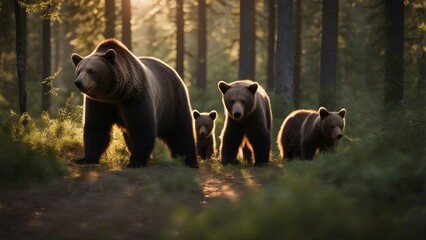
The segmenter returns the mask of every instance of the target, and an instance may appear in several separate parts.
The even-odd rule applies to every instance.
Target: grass
[[[57,121],[52,121],[47,118],[43,118],[39,121],[35,121],[27,115],[19,117],[12,112],[0,112],[0,140],[0,181],[2,185],[8,185],[21,184],[31,182],[41,182],[46,181],[63,176],[67,174],[67,169],[62,158],[67,154],[62,154],[75,147],[76,143],[72,140],[72,136],[66,137],[63,126]]]
[[[425,235],[426,220],[425,193],[425,161],[421,154],[416,157],[396,149],[384,149],[384,142],[379,141],[375,144],[362,144],[341,149],[334,153],[323,154],[312,162],[296,161],[284,164],[280,177],[259,188],[242,194],[238,201],[224,200],[212,204],[201,212],[196,212],[190,209],[176,211],[173,222],[174,229],[170,231],[166,238],[174,236],[179,239],[287,239],[370,239],[374,238],[387,239],[422,239]],[[234,169],[234,175],[238,174],[238,170]],[[268,171],[275,166],[267,167]],[[273,174],[280,174],[278,170]],[[249,173],[255,170],[249,169]]]
[[[270,165],[256,169],[243,164],[236,166],[222,166],[217,156],[210,161],[201,161],[199,170],[186,168],[179,159],[171,159],[165,146],[158,141],[148,168],[141,169],[125,169],[129,156],[118,128],[113,131],[113,140],[100,165],[90,166],[75,166],[69,161],[82,155],[81,108],[64,109],[55,120],[45,115],[36,119],[26,116],[20,118],[15,113],[0,111],[0,183],[12,191],[14,186],[39,182],[57,182],[57,189],[51,190],[46,187],[39,195],[56,199],[58,195],[74,201],[82,210],[64,200],[58,202],[67,222],[80,223],[82,218],[87,218],[83,225],[70,225],[68,232],[52,232],[58,234],[73,234],[73,228],[82,228],[95,239],[111,236],[138,236],[142,230],[145,237],[160,239],[261,239],[331,239],[421,239],[426,236],[425,169],[424,121],[411,113],[399,116],[387,123],[354,135],[351,131],[345,142],[334,152],[319,155],[312,161],[302,161],[282,162],[274,150]],[[105,214],[105,221],[86,215],[91,211],[96,214]],[[0,206],[8,206],[3,195]],[[128,232],[122,231],[123,225],[130,226]],[[37,199],[36,194],[28,196]],[[108,214],[102,211],[108,207]],[[400,122],[406,123],[402,129]],[[142,229],[135,221],[143,225]],[[11,216],[17,213],[12,211]]]

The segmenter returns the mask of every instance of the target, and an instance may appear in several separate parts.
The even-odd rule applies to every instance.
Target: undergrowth
[[[81,135],[81,119],[81,108],[77,107],[71,107],[69,100],[65,107],[59,111],[58,117],[54,119],[50,118],[46,113],[35,119],[27,114],[19,116],[12,111],[0,110],[0,146],[0,182],[4,185],[12,185],[33,182],[42,182],[68,175],[67,160],[82,154],[81,153],[82,146]]]
[[[164,229],[158,238],[199,239],[378,239],[422,239],[426,236],[425,175],[425,124],[423,116],[409,112],[405,114],[389,114],[393,117],[382,123],[378,121],[363,123],[372,127],[348,131],[347,138],[334,152],[321,154],[312,161],[282,161],[273,150],[270,165],[255,169],[243,162],[236,166],[222,166],[217,155],[212,160],[199,162],[201,170],[186,169],[181,159],[172,159],[166,146],[158,140],[147,169],[122,171],[130,178],[154,176],[158,168],[165,169],[166,176],[155,176],[149,187],[158,189],[161,193],[176,193],[182,203],[186,198],[200,198],[203,175],[193,171],[207,172],[219,178],[230,180],[235,185],[241,184],[245,186],[236,199],[219,198],[205,205],[193,207],[180,204],[173,206],[172,217],[164,221]],[[27,115],[20,117],[12,112],[0,111],[0,182],[5,185],[44,181],[67,175],[74,168],[68,161],[82,156],[83,149],[82,138],[81,107],[72,107],[68,104],[54,120],[45,114],[35,120]],[[111,145],[101,160],[100,168],[123,169],[128,162],[129,154],[124,143],[122,135],[118,128],[114,128]],[[347,122],[351,128],[359,120]],[[165,201],[164,207],[169,207],[170,201]]]
[[[192,209],[182,208],[175,211],[171,224],[172,228],[163,235],[164,238],[193,239],[368,239],[423,239],[426,235],[425,176],[426,176],[424,119],[393,115],[394,119],[390,119],[384,124],[362,136],[361,140],[349,141],[334,152],[319,155],[312,161],[304,161],[296,160],[283,163],[281,175],[275,183],[242,194],[237,201],[223,199],[209,205],[201,212],[196,212]],[[279,165],[278,159],[264,169],[270,169]],[[401,122],[405,123],[403,128],[396,128]],[[213,171],[221,170],[212,164]],[[234,169],[233,175],[238,170]]]

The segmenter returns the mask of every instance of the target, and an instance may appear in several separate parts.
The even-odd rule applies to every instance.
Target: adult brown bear
[[[300,158],[309,160],[313,158],[317,150],[324,151],[334,148],[343,136],[343,132],[345,125],[346,110],[342,109],[338,112],[329,112],[325,107],[320,107],[318,111],[308,110],[298,110],[293,112],[284,120],[277,137],[278,147],[282,158],[290,160],[294,158]]]
[[[243,147],[244,158],[251,163],[251,156],[253,152],[255,160],[254,166],[259,166],[263,164],[268,163],[270,154],[271,138],[270,134],[272,122],[272,115],[269,97],[263,88],[257,83],[250,80],[238,80],[229,84],[223,81],[218,82],[218,87],[223,95],[223,101],[226,117],[224,127],[221,136],[221,142],[220,151],[222,164],[237,163],[236,158],[240,147]]]
[[[172,157],[181,156],[185,158],[185,165],[192,167],[198,167],[195,144],[193,123],[187,88],[176,72],[170,67],[160,60],[148,57],[136,58],[120,41],[113,39],[108,39],[101,42],[93,52],[88,57],[82,57],[77,54],[72,54],[72,60],[76,68],[76,76],[75,85],[84,95],[84,158],[77,160],[77,164],[98,163],[101,156],[109,145],[112,126],[116,124],[122,129],[126,144],[131,154],[128,167],[141,167],[146,166],[154,147],[156,137],[162,138],[170,150]]]

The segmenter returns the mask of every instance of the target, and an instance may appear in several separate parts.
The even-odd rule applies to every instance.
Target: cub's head
[[[116,53],[113,49],[109,49],[104,53],[95,53],[90,55],[86,57],[82,57],[74,52],[71,57],[71,58],[76,68],[75,75],[76,73],[76,79],[74,83],[79,90],[90,98],[101,101],[107,101],[112,88],[114,84],[115,74],[113,70],[113,66],[116,57]]]
[[[223,102],[227,111],[229,116],[233,119],[238,121],[243,119],[243,118],[251,113],[255,106],[255,94],[258,88],[258,84],[255,82],[248,84],[241,84],[243,83],[235,84],[228,84],[221,80],[218,84],[218,89],[222,92],[223,98]]]
[[[320,107],[318,111],[321,121],[321,133],[329,139],[338,140],[342,138],[343,136],[343,132],[345,127],[345,123],[346,109],[342,109],[338,112],[331,112],[327,111],[327,109],[323,107]]]
[[[196,131],[198,137],[206,137],[212,134],[215,124],[214,122],[217,116],[217,112],[213,109],[210,113],[204,112],[201,113],[194,109],[193,114],[193,118],[195,119],[195,123]]]

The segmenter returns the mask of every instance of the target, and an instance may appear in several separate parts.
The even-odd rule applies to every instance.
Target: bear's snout
[[[202,126],[199,130],[199,135],[201,136],[205,136],[207,131],[205,126]]]
[[[241,104],[237,103],[235,104],[234,105],[232,109],[232,115],[234,119],[239,120],[243,117],[243,106]]]
[[[77,79],[74,83],[77,88],[81,89],[82,85],[82,81],[79,79]]]
[[[343,137],[343,134],[340,128],[339,127],[335,127],[333,132],[332,137],[339,140],[340,139]]]
[[[237,111],[233,113],[233,116],[237,119],[239,119],[241,116],[242,115],[241,112]]]

